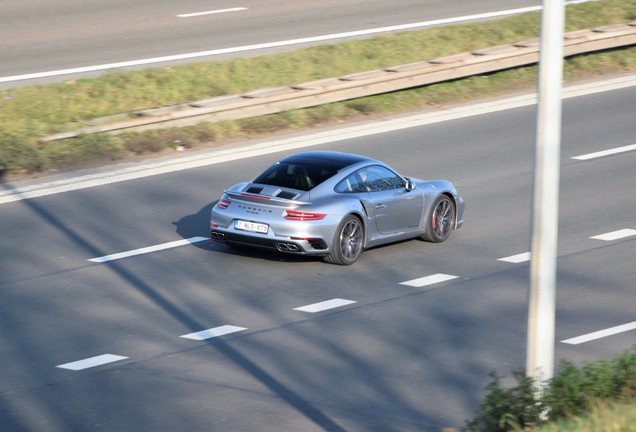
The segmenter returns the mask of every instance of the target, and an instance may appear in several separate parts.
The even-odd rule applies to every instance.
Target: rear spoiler
[[[310,204],[310,202],[303,201],[293,200],[271,196],[242,192],[236,191],[226,190],[223,192],[232,198],[244,201],[266,204],[284,206],[288,206],[293,205],[298,206],[302,206]]]

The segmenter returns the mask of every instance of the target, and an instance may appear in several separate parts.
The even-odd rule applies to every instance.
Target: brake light
[[[220,209],[227,209],[231,203],[232,202],[228,199],[222,199],[217,203],[217,207]]]
[[[306,221],[315,220],[320,220],[326,217],[326,214],[300,211],[294,210],[286,210],[283,212],[283,216],[285,219],[292,220]]]
[[[256,199],[266,200],[270,200],[270,198],[266,196],[251,194],[245,193],[241,193],[241,196],[248,197]]]

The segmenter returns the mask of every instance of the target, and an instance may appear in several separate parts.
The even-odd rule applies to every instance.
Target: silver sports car
[[[464,201],[450,182],[442,180],[425,181],[403,177],[382,162],[354,154],[312,151],[291,155],[275,163],[252,181],[238,184],[227,190],[211,210],[210,228],[212,239],[231,244],[273,249],[281,252],[324,257],[327,262],[343,265],[353,264],[359,257],[363,250],[383,244],[417,237],[430,242],[444,242],[454,229],[461,227],[463,222]]]

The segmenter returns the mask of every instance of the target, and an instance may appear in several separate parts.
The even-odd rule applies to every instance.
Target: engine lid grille
[[[298,193],[291,192],[289,191],[285,191],[283,190],[276,195],[276,197],[286,199],[293,199],[297,197],[298,195]]]

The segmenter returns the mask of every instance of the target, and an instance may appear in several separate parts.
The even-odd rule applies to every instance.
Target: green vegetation
[[[409,90],[270,116],[139,134],[126,134],[114,136],[84,136],[76,139],[47,143],[37,141],[43,136],[77,128],[94,118],[247,91],[266,87],[286,85],[423,60],[538,37],[540,14],[530,13],[498,20],[415,31],[316,47],[267,56],[157,68],[128,72],[113,72],[100,77],[47,85],[0,90],[0,166],[10,173],[37,173],[53,168],[75,167],[95,161],[116,160],[131,155],[157,152],[175,145],[190,147],[233,139],[240,139],[281,130],[304,128],[363,115],[404,112],[442,104],[501,94],[534,85],[536,78],[536,67],[527,67]],[[636,20],[636,0],[601,0],[596,2],[567,6],[567,31]],[[602,74],[636,70],[636,47],[590,55],[582,55],[568,60],[565,69],[566,80]]]
[[[590,414],[583,417],[562,420],[548,425],[538,430],[538,432],[636,432],[636,406],[633,404],[606,404],[599,402],[593,406]]]
[[[539,432],[574,432],[613,431],[620,432],[636,430],[636,347],[611,361],[586,362],[580,368],[569,362],[562,363],[556,375],[539,391],[538,385],[521,371],[512,373],[518,384],[510,388],[503,388],[499,375],[491,374],[491,381],[486,388],[487,392],[485,399],[481,403],[474,419],[466,422],[465,432],[484,432],[537,430]]]

